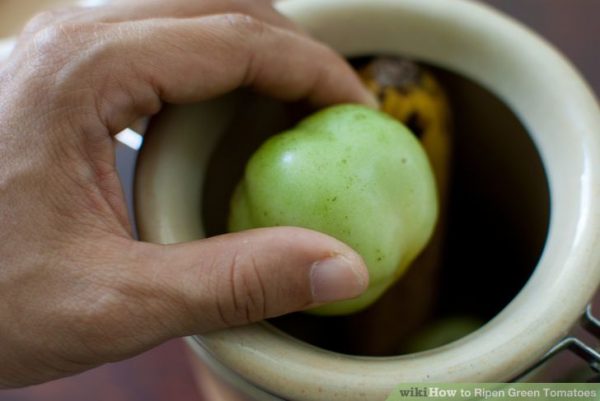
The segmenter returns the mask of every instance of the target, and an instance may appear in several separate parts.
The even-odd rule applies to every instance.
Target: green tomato
[[[336,315],[353,313],[370,305],[396,280],[404,273],[411,262],[425,246],[433,231],[438,213],[437,194],[432,171],[426,155],[420,143],[406,127],[384,113],[358,105],[338,105],[320,111],[303,120],[294,128],[270,138],[255,152],[247,163],[245,173],[232,198],[229,225],[230,231],[272,226],[298,226],[323,232],[345,242],[362,256],[369,270],[370,284],[365,293],[354,299],[336,302],[315,308],[311,312],[324,315]]]

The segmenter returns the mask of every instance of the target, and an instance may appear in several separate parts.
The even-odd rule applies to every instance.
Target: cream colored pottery
[[[512,109],[527,128],[541,155],[549,181],[552,209],[546,247],[533,275],[524,288],[505,309],[481,329],[457,342],[422,353],[395,357],[371,358],[337,354],[298,341],[264,323],[229,330],[189,339],[190,346],[222,377],[244,391],[255,392],[254,399],[273,399],[268,393],[284,399],[308,401],[339,400],[384,400],[398,382],[449,381],[505,381],[520,373],[540,357],[567,332],[581,314],[597,287],[600,277],[600,204],[597,200],[600,186],[600,113],[592,93],[572,66],[549,45],[523,26],[483,5],[463,0],[287,0],[277,5],[281,11],[299,23],[315,37],[348,56],[374,53],[406,55],[462,74],[492,91]],[[140,235],[145,240],[166,243],[185,241],[202,237],[201,198],[203,179],[208,157],[231,117],[235,95],[202,104],[167,109],[157,121],[141,153],[137,179],[137,212]]]

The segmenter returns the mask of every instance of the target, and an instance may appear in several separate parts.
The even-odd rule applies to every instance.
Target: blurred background
[[[28,388],[0,392],[0,401],[125,401],[200,400],[182,340],[173,340],[139,356],[123,362],[106,365],[76,376]],[[600,37],[600,26],[597,22],[600,11],[600,0],[479,0],[503,11],[524,23],[552,43],[571,60],[587,80],[594,91],[600,98],[600,49],[597,44]],[[28,16],[40,8],[57,1],[45,0],[0,0],[0,38],[16,30]],[[135,163],[135,152],[121,144],[117,149],[120,169],[128,199],[132,182],[132,169]],[[576,366],[581,363],[574,357],[563,355],[560,363]],[[65,4],[69,0],[57,0]],[[600,296],[595,304],[600,305]],[[92,6],[93,0],[86,3]]]

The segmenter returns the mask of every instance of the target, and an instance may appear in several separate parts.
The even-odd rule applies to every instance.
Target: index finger
[[[101,58],[94,60],[94,69],[101,72],[103,63],[110,74],[95,76],[101,78],[100,87],[124,88],[125,96],[112,96],[104,102],[105,117],[113,122],[110,126],[112,130],[121,130],[139,116],[140,106],[160,100],[171,103],[187,103],[208,99],[231,91],[239,87],[249,86],[267,95],[286,101],[305,99],[318,106],[347,102],[374,104],[374,99],[348,64],[331,49],[306,37],[241,14],[226,14],[192,19],[166,19],[129,22],[109,31],[101,45],[105,50]],[[122,105],[114,99],[122,99]],[[116,85],[109,86],[111,79]]]
[[[171,0],[167,1],[161,0],[119,0],[93,7],[75,6],[53,10],[39,14],[26,25],[23,35],[34,33],[52,24],[73,23],[115,23],[148,19],[165,18],[188,18],[229,13],[243,13],[276,26],[302,33],[301,28],[295,23],[278,12],[271,4],[272,0]]]

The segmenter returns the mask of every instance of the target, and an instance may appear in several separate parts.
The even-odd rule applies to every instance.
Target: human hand
[[[122,191],[115,167],[113,136],[140,117],[157,113],[163,102],[184,103],[207,99],[246,85],[282,100],[307,99],[317,106],[343,102],[371,102],[370,97],[346,63],[330,50],[306,37],[288,20],[276,12],[268,1],[234,0],[151,0],[140,3],[128,1],[96,9],[71,9],[38,16],[26,27],[9,61],[0,68],[0,387],[22,386],[64,376],[140,353],[170,338],[247,323],[332,301],[357,296],[367,287],[368,277],[363,260],[347,246],[326,235],[298,228],[258,229],[184,244],[158,245],[133,241]]]

